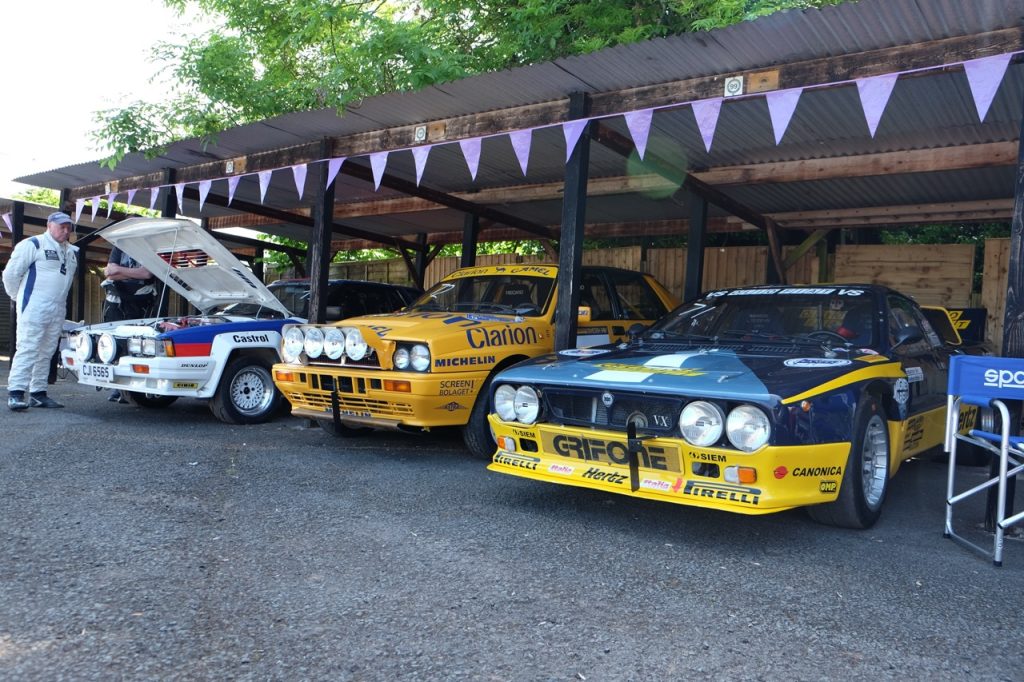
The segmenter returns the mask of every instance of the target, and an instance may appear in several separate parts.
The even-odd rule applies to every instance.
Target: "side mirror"
[[[587,323],[591,322],[591,318],[592,312],[590,306],[580,305],[578,309],[577,319],[578,323]]]
[[[640,336],[647,328],[644,324],[640,323],[635,323],[631,325],[627,331],[628,336],[631,342],[637,340]]]
[[[923,340],[924,338],[920,331],[916,328],[912,327],[902,327],[896,334],[893,349],[903,345],[917,343]]]

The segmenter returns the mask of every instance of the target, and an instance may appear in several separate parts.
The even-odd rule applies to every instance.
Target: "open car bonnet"
[[[201,311],[205,312],[218,305],[237,303],[249,303],[278,311],[287,317],[292,314],[243,264],[212,236],[190,221],[169,219],[131,218],[104,229],[98,234],[131,257]]]

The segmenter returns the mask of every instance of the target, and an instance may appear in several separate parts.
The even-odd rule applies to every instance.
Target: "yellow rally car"
[[[368,429],[423,430],[441,426],[462,426],[465,442],[474,454],[489,460],[496,447],[486,419],[491,376],[509,365],[553,350],[557,266],[551,265],[497,265],[461,269],[447,276],[407,308],[393,314],[352,318],[330,325],[289,324],[282,331],[281,362],[273,367],[274,382],[291,404],[293,415],[317,420],[324,429],[337,436],[355,435]],[[649,275],[619,269],[583,267],[581,278],[581,300],[578,345],[597,345],[625,337],[635,323],[648,324],[678,304],[674,297]]]
[[[903,460],[944,442],[948,358],[960,352],[960,340],[943,309],[926,312],[910,299],[884,287],[865,285],[767,286],[715,291],[676,310],[624,345],[565,351],[519,364],[494,378],[492,426],[499,445],[491,470],[558,484],[586,487],[638,497],[749,514],[761,514],[804,506],[816,521],[864,529],[878,519],[891,477]],[[976,415],[965,413],[961,429],[970,428]]]

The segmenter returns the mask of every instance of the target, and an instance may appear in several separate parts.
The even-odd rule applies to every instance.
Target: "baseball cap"
[[[71,217],[67,214],[63,212],[58,211],[50,214],[47,218],[47,223],[66,224],[73,224]]]

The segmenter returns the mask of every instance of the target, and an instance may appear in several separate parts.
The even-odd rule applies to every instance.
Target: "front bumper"
[[[274,383],[292,405],[292,415],[324,421],[333,419],[332,395],[336,395],[340,421],[349,426],[367,426],[380,429],[427,428],[438,426],[461,426],[467,423],[478,393],[486,379],[488,372],[424,373],[356,369],[314,365],[306,366],[278,363],[273,366]],[[394,382],[409,390],[398,390]]]
[[[211,382],[215,364],[210,357],[120,357],[115,364],[81,363],[71,351],[63,351],[61,360],[77,377],[80,384],[104,388],[170,396],[208,398],[212,396],[216,388]]]
[[[801,506],[834,501],[838,495],[850,447],[846,442],[807,446],[765,447],[753,454],[718,448],[697,448],[680,439],[652,438],[639,441],[631,456],[629,440],[621,433],[544,424],[526,425],[505,423],[493,414],[488,417],[500,445],[509,437],[515,448],[499,448],[488,468],[493,471],[559,484],[591,488],[635,497],[752,515],[776,512]],[[723,477],[725,469],[733,466],[754,468],[757,480],[749,484],[728,483]]]

